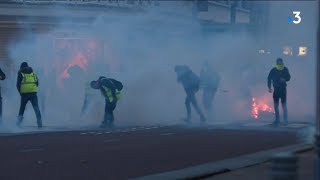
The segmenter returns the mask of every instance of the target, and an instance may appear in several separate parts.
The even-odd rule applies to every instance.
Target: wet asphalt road
[[[64,132],[34,134],[14,136],[0,136],[0,180],[21,180],[34,180],[38,179],[45,180],[68,180],[72,179],[85,180],[128,179],[168,171],[180,169],[187,167],[238,156],[278,147],[295,144],[297,142],[295,131],[287,131],[281,132],[269,131],[212,129],[208,128],[188,128],[181,126],[170,126],[166,127],[153,127],[141,129],[131,128],[112,132],[107,130],[100,131]]]

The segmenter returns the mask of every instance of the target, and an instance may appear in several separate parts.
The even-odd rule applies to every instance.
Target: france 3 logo
[[[299,11],[293,11],[292,14],[293,12],[294,17],[290,16],[288,18],[288,22],[291,23],[297,24],[301,23],[302,19],[301,16],[301,12]]]

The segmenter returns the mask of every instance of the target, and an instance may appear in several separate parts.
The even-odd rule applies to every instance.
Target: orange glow
[[[93,61],[97,59],[97,50],[98,46],[97,42],[93,39],[87,38],[58,38],[54,40],[54,46],[56,50],[55,57],[56,66],[57,74],[57,83],[60,88],[64,87],[63,86],[63,80],[66,79],[70,78],[70,74],[68,72],[70,68],[77,66],[81,68],[82,70],[86,71],[91,61]]]
[[[258,119],[259,117],[259,113],[262,112],[272,112],[273,114],[273,111],[274,113],[273,108],[272,108],[264,101],[260,99],[261,100],[257,100],[257,99],[253,97],[252,100],[252,109],[251,114],[254,119]]]
[[[86,58],[81,52],[77,52],[74,56],[71,61],[64,70],[61,75],[60,78],[61,79],[69,78],[70,76],[70,74],[68,74],[68,70],[73,67],[75,66],[79,66],[82,70],[86,71],[89,61]]]

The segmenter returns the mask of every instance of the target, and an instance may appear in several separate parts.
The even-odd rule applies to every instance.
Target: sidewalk
[[[267,162],[262,164],[240,169],[225,173],[216,175],[209,178],[206,178],[206,180],[236,180],[234,179],[241,180],[272,180],[271,175],[271,162]],[[315,156],[316,156],[314,151],[309,151],[302,153],[298,154],[299,160],[299,180],[312,180],[316,177],[314,177],[315,171]]]

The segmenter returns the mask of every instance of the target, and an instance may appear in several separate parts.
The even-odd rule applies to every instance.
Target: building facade
[[[8,55],[8,44],[18,38],[26,30],[38,33],[45,33],[55,28],[62,20],[72,27],[85,28],[91,25],[98,17],[102,17],[106,21],[116,21],[116,15],[142,14],[156,9],[158,16],[149,24],[154,24],[160,27],[162,22],[165,18],[166,23],[181,23],[181,27],[188,27],[188,22],[199,22],[203,28],[204,34],[210,34],[229,31],[250,31],[258,36],[262,36],[264,22],[261,3],[255,3],[251,1],[236,1],[188,0],[175,1],[143,0],[108,0],[104,1],[100,0],[54,0],[50,1],[32,0],[11,1],[0,1],[0,59],[11,61]],[[69,32],[60,32],[57,38],[73,38],[84,39],[75,33]],[[98,55],[103,57],[103,49]],[[174,16],[175,21],[169,17]],[[143,27],[147,29],[153,26]],[[52,42],[57,42],[54,38]],[[182,21],[178,21],[179,17]],[[99,46],[104,48],[104,45]],[[98,42],[103,44],[105,42]]]

